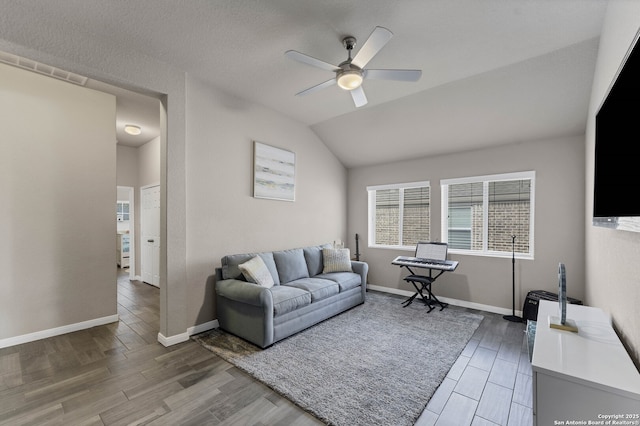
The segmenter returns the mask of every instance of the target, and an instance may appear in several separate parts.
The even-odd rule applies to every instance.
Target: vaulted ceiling
[[[308,1],[294,0],[209,0],[177,2],[170,0],[108,1],[96,0],[45,0],[3,1],[0,19],[0,38],[23,29],[46,32],[53,43],[64,43],[65,36],[97,37],[162,60],[236,96],[269,107],[310,126],[347,167],[351,167],[523,141],[550,138],[584,132],[601,27],[607,0],[339,0]],[[358,40],[355,53],[377,25],[390,29],[395,35],[371,61],[368,68],[397,68],[422,69],[422,78],[414,83],[366,79],[363,85],[369,104],[357,109],[348,93],[335,86],[304,96],[295,93],[331,78],[333,73],[290,60],[283,53],[292,49],[336,65],[347,58],[341,39],[350,34]]]

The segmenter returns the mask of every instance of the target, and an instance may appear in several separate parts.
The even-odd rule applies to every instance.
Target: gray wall
[[[116,200],[115,97],[5,65],[0,63],[0,113],[3,129],[3,139],[0,145],[0,196],[2,200],[0,234],[0,268],[3,272],[0,278],[0,340],[13,338],[94,320],[113,320],[116,313],[116,268],[114,204]]]
[[[361,250],[364,260],[369,263],[369,283],[391,289],[412,290],[412,286],[401,279],[407,273],[390,263],[397,255],[411,255],[405,251],[367,247],[367,186],[375,185],[429,180],[431,185],[431,239],[441,241],[440,180],[444,179],[533,170],[536,174],[535,215],[535,260],[516,260],[516,310],[521,310],[524,298],[530,289],[543,289],[557,291],[557,270],[559,261],[566,264],[569,296],[584,298],[584,137],[578,136],[551,140],[536,141],[442,156],[432,157],[368,167],[349,169],[349,183],[348,228],[349,236],[358,233],[361,238]],[[511,309],[511,259],[465,255],[450,255],[461,263],[455,273],[445,273],[433,286],[437,294],[475,304]],[[353,247],[351,239],[348,244]]]
[[[612,230],[591,226],[593,202],[593,180],[595,115],[620,65],[640,27],[640,2],[615,0],[610,2],[604,24],[594,82],[587,129],[586,168],[586,269],[586,300],[591,305],[601,307],[612,316],[614,325],[638,365],[640,364],[640,233]],[[630,147],[637,141],[629,141]]]
[[[221,257],[228,254],[284,249],[328,242],[345,238],[347,209],[346,190],[346,170],[335,157],[308,127],[272,111],[246,101],[230,97],[192,77],[187,77],[187,212],[188,324],[200,324],[215,318],[213,302],[213,281],[214,267],[219,266]],[[253,198],[253,143],[257,141],[295,152],[295,202],[279,201]]]
[[[116,176],[117,182],[117,186],[123,186],[138,187],[138,154],[139,152],[138,148],[121,145],[116,145],[117,159],[117,171]]]

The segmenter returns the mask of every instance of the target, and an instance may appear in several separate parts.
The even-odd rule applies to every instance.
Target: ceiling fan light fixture
[[[384,27],[376,26],[356,55],[352,59],[352,52],[356,44],[356,39],[351,36],[343,37],[343,45],[347,51],[348,58],[337,65],[332,64],[293,50],[286,51],[285,56],[298,62],[335,73],[335,77],[297,93],[296,96],[306,95],[336,84],[345,91],[349,91],[356,107],[360,107],[368,104],[362,85],[364,79],[389,80],[411,82],[418,81],[422,75],[422,70],[396,69],[370,69],[366,67],[369,63],[387,43],[394,34]]]
[[[347,71],[340,72],[337,76],[337,83],[339,87],[343,89],[348,91],[356,89],[362,85],[363,79],[361,71],[357,70],[345,70]]]
[[[140,135],[142,132],[140,127],[135,125],[130,124],[126,124],[128,125],[125,125],[124,130],[127,134],[137,136],[135,135]]]

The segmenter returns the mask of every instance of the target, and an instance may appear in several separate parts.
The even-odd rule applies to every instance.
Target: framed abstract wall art
[[[288,201],[295,201],[295,153],[290,151],[254,141],[254,198],[261,198]]]

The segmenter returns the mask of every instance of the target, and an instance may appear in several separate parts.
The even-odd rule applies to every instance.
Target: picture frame
[[[254,160],[253,175],[254,179],[253,196],[257,198],[286,201],[295,202],[295,153],[291,151],[280,148],[256,141],[254,141]]]

